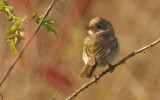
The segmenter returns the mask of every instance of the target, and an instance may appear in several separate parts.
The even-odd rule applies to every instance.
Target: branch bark
[[[150,48],[154,46],[160,42],[160,38],[155,41],[139,49],[134,51],[127,56],[125,57],[124,58],[114,65],[109,65],[110,67],[102,72],[99,76],[94,76],[92,80],[85,84],[81,86],[78,90],[73,93],[68,97],[67,96],[66,100],[70,100],[74,99],[77,95],[92,85],[92,84],[97,83],[98,80],[102,78],[100,77],[102,77],[109,72],[113,71],[113,69],[114,69],[120,65],[125,63],[128,59],[136,55],[137,54],[138,54],[144,51],[145,50]]]
[[[0,88],[4,82],[7,78],[14,67],[15,65],[18,61],[27,47],[30,43],[34,37],[35,37],[39,30],[45,18],[46,18],[50,11],[57,1],[58,0],[53,0],[51,4],[49,6],[47,10],[45,11],[44,16],[37,27],[32,35],[28,40],[22,49],[19,54],[11,64],[8,68],[4,75],[0,81]]]
[[[55,100],[58,95],[59,94],[61,89],[60,88],[51,100]]]

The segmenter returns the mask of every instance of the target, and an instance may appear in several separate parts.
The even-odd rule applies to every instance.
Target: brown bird
[[[119,54],[119,44],[118,40],[115,36],[115,32],[111,23],[103,18],[101,17],[95,17],[97,18],[93,18],[89,23],[88,30],[89,28],[88,33],[89,34],[86,38],[84,42],[83,53],[83,60],[85,64],[85,65],[81,73],[80,72],[80,77],[85,78],[90,78],[93,74],[97,66],[99,67],[103,67],[110,64],[111,63],[116,59]]]

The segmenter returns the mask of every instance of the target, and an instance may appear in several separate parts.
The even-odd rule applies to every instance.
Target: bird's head
[[[89,23],[88,30],[88,32],[91,36],[91,34],[95,34],[97,32],[102,31],[106,31],[113,30],[112,24],[108,21],[101,17],[95,17],[97,18],[93,18]]]

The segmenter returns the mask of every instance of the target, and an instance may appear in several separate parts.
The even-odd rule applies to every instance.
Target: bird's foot
[[[110,73],[114,71],[115,67],[113,65],[109,64],[108,63],[109,67],[109,71]]]

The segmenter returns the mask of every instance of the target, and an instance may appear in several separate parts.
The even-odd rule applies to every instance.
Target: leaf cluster
[[[55,22],[53,20],[45,20],[43,21],[42,25],[45,26],[48,29],[49,32],[54,33],[54,35],[57,35],[57,33],[55,30],[51,25],[55,24]],[[41,15],[37,17],[37,13],[33,13],[33,15],[32,15],[32,20],[36,18],[36,23],[39,24],[43,17],[43,15]],[[36,17],[37,17],[37,18]]]
[[[24,39],[23,35],[24,33],[24,29],[22,29],[22,24],[26,18],[26,16],[21,18],[16,16],[15,15],[13,7],[8,5],[8,4],[7,0],[4,0],[0,1],[0,14],[3,13],[8,17],[10,23],[11,21],[12,25],[12,26],[9,30],[8,28],[8,32],[7,35],[9,35],[5,37],[5,39],[8,43],[10,47],[13,54],[17,55],[19,54],[18,51],[17,51],[15,46],[19,44],[21,41],[22,40]]]
[[[11,22],[12,23],[12,27],[9,29],[8,30],[7,36],[5,38],[6,42],[8,43],[13,54],[17,56],[19,53],[16,48],[16,47],[21,41],[22,40],[24,39],[24,29],[22,27],[23,22],[24,22],[27,17],[25,16],[21,18],[22,17],[18,17],[15,15],[13,7],[9,5],[8,4],[7,0],[0,0],[0,14],[4,13],[8,18],[10,23]],[[56,23],[55,22],[51,20],[44,20],[42,24],[44,26],[48,29],[49,32],[54,33],[54,35],[57,35],[57,32],[55,30],[52,26],[52,24]],[[37,13],[33,13],[32,18],[31,20],[35,19],[37,20],[35,20],[37,24],[39,24],[43,17],[43,15],[41,15],[37,17]]]

